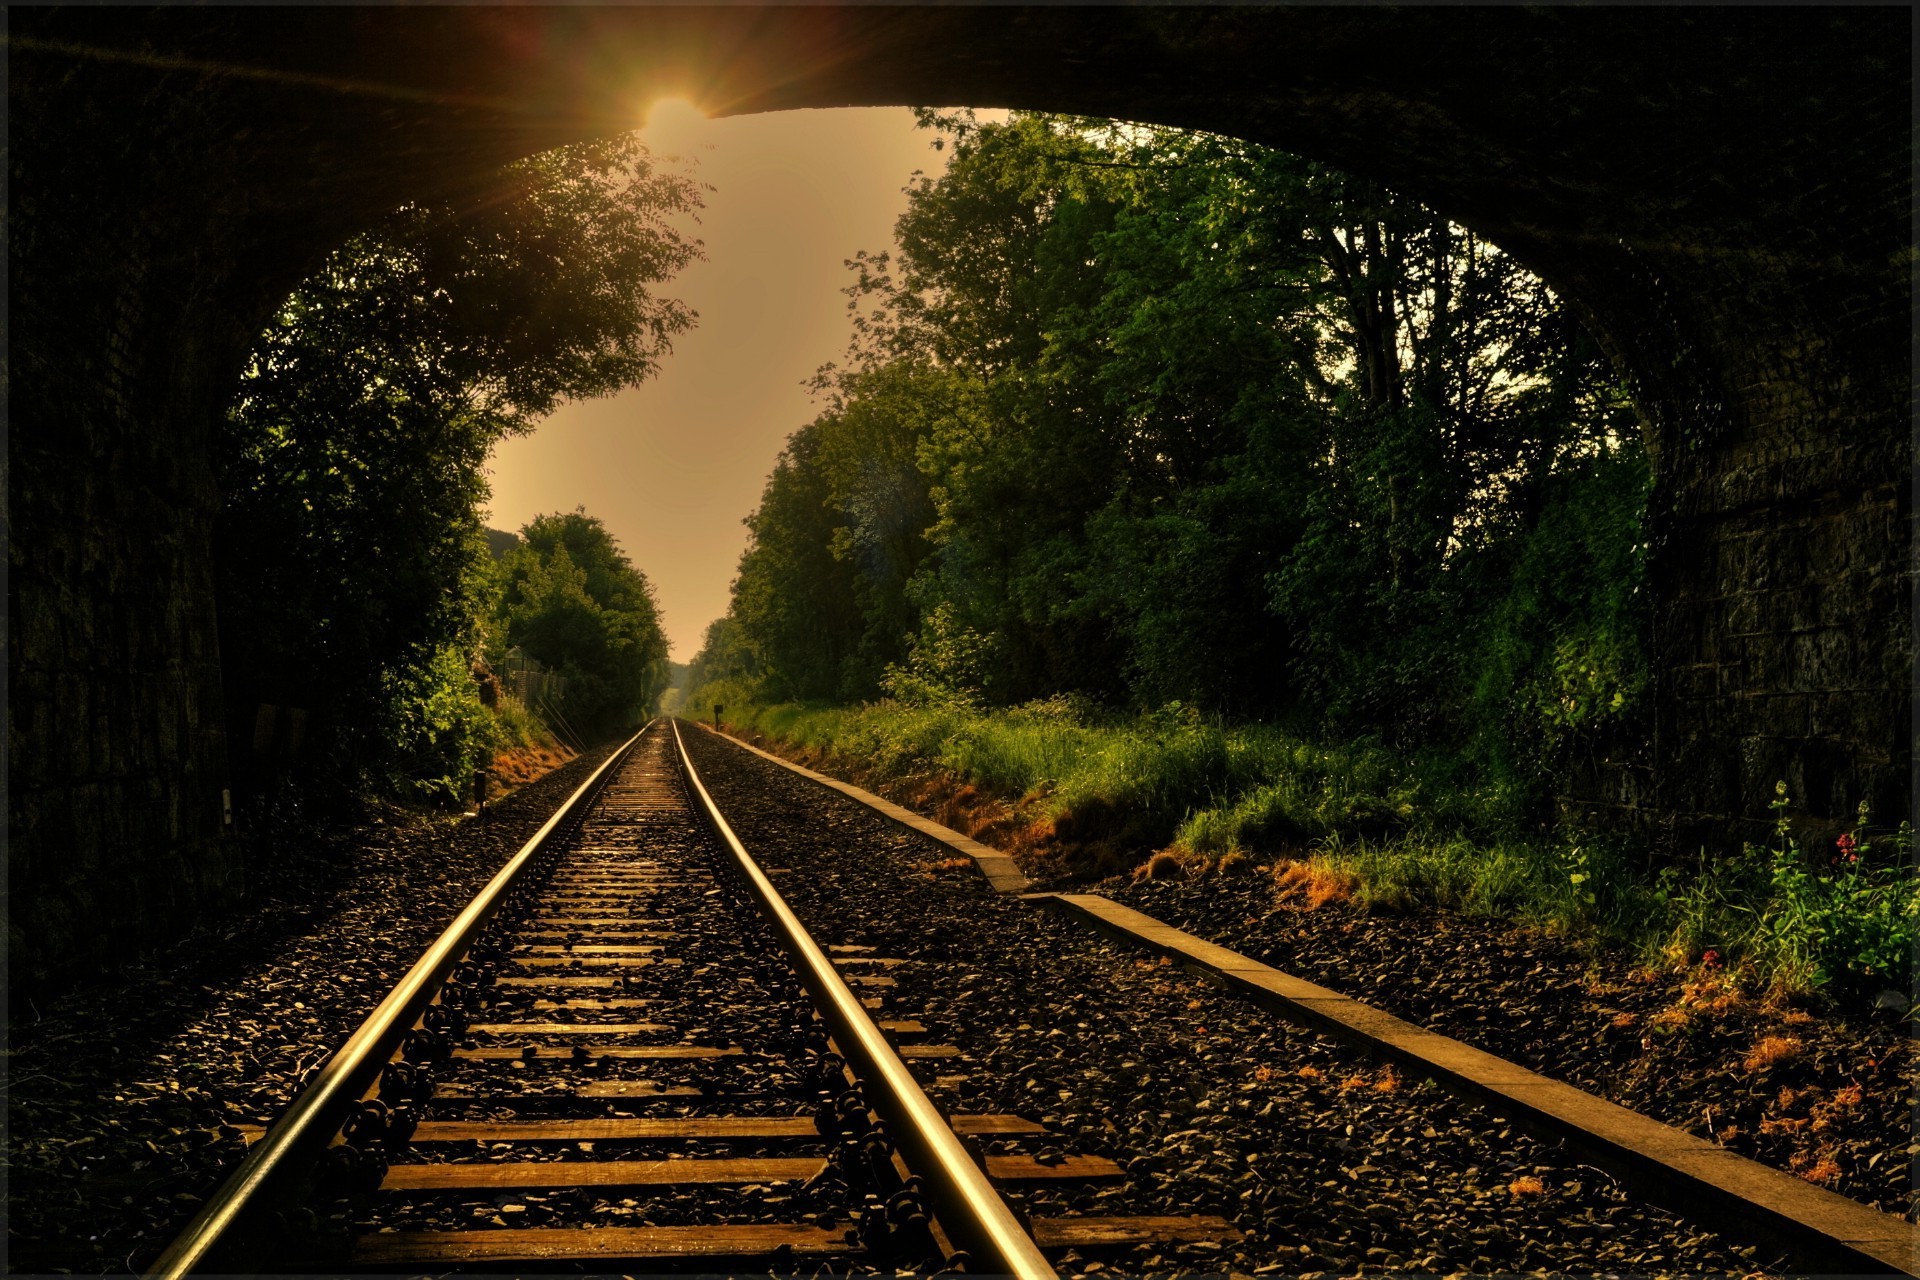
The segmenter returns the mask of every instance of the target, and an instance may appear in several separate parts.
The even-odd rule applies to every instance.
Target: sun
[[[653,100],[644,111],[642,128],[650,133],[677,134],[690,131],[705,123],[709,117],[692,102],[683,96],[670,96]]]

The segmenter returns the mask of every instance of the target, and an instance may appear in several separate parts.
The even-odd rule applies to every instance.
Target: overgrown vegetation
[[[888,700],[855,708],[753,703],[746,687],[708,684],[735,725],[858,767],[875,784],[913,792],[951,777],[1002,800],[947,814],[976,834],[1027,852],[1039,871],[1081,877],[1126,873],[1155,878],[1263,871],[1273,877],[1277,901],[1310,909],[1343,900],[1380,912],[1441,909],[1514,918],[1570,935],[1597,937],[1632,948],[1650,965],[1703,968],[1753,990],[1784,996],[1824,990],[1855,1004],[1910,984],[1910,956],[1920,936],[1920,891],[1912,872],[1912,831],[1907,825],[1875,835],[1866,811],[1824,856],[1801,848],[1786,823],[1781,795],[1771,845],[1684,866],[1657,866],[1642,847],[1617,838],[1516,835],[1502,794],[1457,790],[1440,755],[1411,760],[1378,745],[1329,750],[1267,726],[1226,726],[1179,707],[1136,717],[1103,715],[1063,697],[1006,709],[912,706]]]
[[[1608,751],[1644,740],[1647,632],[1642,592],[1648,469],[1627,395],[1570,308],[1498,248],[1400,195],[1286,154],[1212,136],[1029,114],[994,124],[926,115],[952,163],[914,187],[892,252],[859,256],[849,291],[858,335],[846,366],[821,371],[822,414],[793,435],[767,483],[726,616],[712,626],[689,674],[687,706],[862,763],[884,780],[951,777],[1012,807],[997,833],[1078,877],[1127,869],[1158,848],[1160,870],[1269,864],[1290,901],[1352,896],[1379,910],[1431,904],[1598,932],[1686,962],[1738,965],[1781,990],[1887,982],[1886,949],[1912,937],[1913,883],[1889,836],[1873,879],[1853,885],[1794,850],[1663,868],[1638,849],[1560,828],[1553,793]]]
[[[698,662],[702,676],[748,683],[756,699],[1010,706],[1065,693],[1114,709],[1146,710],[1174,703],[1322,741],[1369,739],[1407,753],[1449,749],[1466,788],[1495,787],[1538,828],[1551,820],[1547,782],[1634,721],[1645,679],[1641,525],[1648,475],[1627,399],[1598,350],[1559,298],[1495,247],[1407,199],[1292,156],[1213,136],[1030,115],[997,125],[928,116],[953,159],[912,191],[893,253],[861,256],[850,292],[859,335],[847,366],[821,373],[825,412],[793,436],[767,484],[727,616]]]
[[[521,544],[499,562],[499,582],[487,657],[497,662],[509,648],[518,648],[566,680],[566,692],[559,709],[569,723],[589,738],[601,737],[643,719],[657,703],[669,679],[668,647],[650,582],[629,561],[600,521],[578,510],[570,514],[538,516],[520,531]]]
[[[244,804],[293,775],[335,791],[448,803],[470,794],[473,770],[502,740],[502,726],[480,701],[474,669],[500,590],[478,517],[487,492],[482,466],[494,442],[529,428],[566,398],[603,395],[648,378],[693,314],[650,291],[699,254],[669,221],[699,204],[689,179],[660,171],[632,135],[556,150],[508,166],[493,188],[460,205],[406,206],[343,245],[283,303],[256,344],[214,450],[225,503],[215,536],[222,647],[236,776]],[[644,585],[625,584],[620,606],[594,596],[613,641],[643,672],[652,659]],[[619,684],[612,715],[628,714],[650,679],[644,673]],[[579,585],[571,573],[545,568],[568,602]]]

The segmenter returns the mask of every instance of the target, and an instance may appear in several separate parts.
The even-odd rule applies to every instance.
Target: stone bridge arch
[[[1910,400],[1911,12],[1890,8],[854,8],[14,9],[9,22],[11,355],[9,669],[10,953],[18,982],[48,986],[234,902],[244,872],[221,818],[226,761],[208,543],[216,499],[204,445],[267,311],[347,235],[406,198],[481,195],[498,165],[534,150],[631,124],[651,97],[681,93],[716,114],[817,106],[952,103],[1045,109],[1217,130],[1308,154],[1403,189],[1503,245],[1578,304],[1633,383],[1654,452],[1655,715],[1650,740],[1589,778],[1580,801],[1687,840],[1762,813],[1774,779],[1786,778],[1809,826],[1834,825],[1865,797],[1886,817],[1910,812],[1912,536]]]

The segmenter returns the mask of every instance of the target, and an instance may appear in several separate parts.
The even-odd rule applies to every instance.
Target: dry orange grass
[[[489,800],[497,800],[508,790],[535,780],[575,758],[571,751],[539,746],[533,746],[500,753],[495,756],[489,770],[492,780],[488,792]]]
[[[1342,1091],[1350,1091],[1368,1087],[1370,1082],[1364,1074],[1354,1074],[1342,1079],[1339,1086]]]
[[[1771,1070],[1797,1058],[1803,1050],[1802,1042],[1795,1037],[1777,1036],[1767,1036],[1756,1043],[1743,1060],[1743,1067],[1749,1074],[1757,1074]]]
[[[1615,1015],[1611,1021],[1611,1026],[1617,1029],[1626,1029],[1637,1025],[1638,1019],[1632,1012],[1620,1012]]]
[[[945,825],[957,827],[970,815],[981,798],[981,794],[976,787],[968,784],[950,792],[939,802],[934,814],[935,820]]]
[[[1691,1020],[1691,1014],[1685,1008],[1671,1007],[1658,1011],[1649,1017],[1648,1026],[1653,1029],[1664,1031],[1678,1031],[1685,1028]]]
[[[1214,867],[1216,873],[1223,875],[1236,875],[1245,873],[1249,868],[1249,859],[1244,852],[1234,850],[1221,855]]]
[[[1401,1080],[1395,1068],[1390,1065],[1382,1069],[1378,1079],[1374,1081],[1371,1087],[1374,1091],[1386,1094],[1391,1094],[1397,1092],[1401,1085]]]
[[[1683,985],[1679,997],[1679,1003],[1683,1006],[1704,1014],[1717,1015],[1732,1013],[1745,1006],[1745,998],[1729,980],[1716,975],[1704,975]]]
[[[1530,1197],[1544,1195],[1546,1190],[1544,1182],[1536,1176],[1521,1176],[1514,1179],[1508,1186],[1509,1193],[1517,1198]]]
[[[1329,903],[1345,902],[1350,900],[1359,883],[1355,876],[1315,862],[1283,861],[1275,863],[1273,872],[1277,899],[1282,902],[1297,902],[1308,910],[1315,910]]]
[[[1864,1094],[1860,1085],[1854,1083],[1835,1090],[1829,1098],[1813,1107],[1810,1118],[1811,1129],[1816,1133],[1824,1133],[1845,1119],[1845,1114],[1863,1102]]]
[[[1324,1078],[1324,1072],[1310,1065],[1299,1067],[1297,1073],[1302,1078],[1310,1080],[1318,1080]]]
[[[1804,1098],[1819,1093],[1818,1086],[1809,1085],[1803,1088],[1796,1089],[1789,1086],[1782,1086],[1777,1096],[1776,1105],[1783,1111],[1790,1108]]]
[[[1134,880],[1156,880],[1176,878],[1184,874],[1184,865],[1180,857],[1170,850],[1160,850],[1133,872]]]
[[[1803,1179],[1816,1184],[1830,1186],[1839,1180],[1843,1172],[1831,1148],[1822,1148],[1815,1152],[1802,1152],[1790,1159],[1789,1164]]]

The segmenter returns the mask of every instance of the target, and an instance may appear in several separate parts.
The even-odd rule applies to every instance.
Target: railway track
[[[1698,1203],[1657,1209],[1555,1140],[1539,1142],[1310,1032],[1293,1032],[1218,984],[1261,967],[1200,943],[1194,955],[1234,971],[1199,984],[1008,893],[983,893],[972,856],[944,859],[855,800],[822,801],[816,787],[720,742],[661,721],[616,752],[466,908],[270,1128],[248,1129],[249,1156],[147,1274],[563,1272],[1111,1274],[1125,1271],[1348,1274],[1364,1270],[1742,1274],[1793,1267],[1764,1218],[1779,1188],[1729,1189],[1705,1229]],[[1799,1234],[1839,1242],[1845,1271],[1913,1271],[1900,1249],[1849,1219]],[[1764,1251],[1714,1238],[1748,1218]]]
[[[461,914],[271,1128],[250,1130],[248,1158],[151,1268],[150,1276],[248,1272],[437,1272],[523,1267],[606,1270],[947,1271],[1052,1276],[1051,1258],[1163,1240],[1232,1239],[1224,1219],[1199,1216],[1027,1216],[1019,1207],[1024,1188],[1119,1178],[1120,1167],[1100,1156],[1061,1154],[1035,1119],[1014,1113],[942,1113],[920,1088],[906,1060],[932,1065],[957,1050],[926,1042],[921,1022],[890,1006],[894,958],[857,947],[821,948],[806,934],[773,883],[714,808],[670,722],[655,722],[611,758]]]

